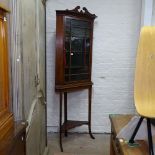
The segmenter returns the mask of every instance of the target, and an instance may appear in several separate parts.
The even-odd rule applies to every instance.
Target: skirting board
[[[110,124],[108,128],[109,128],[108,130],[106,126],[99,126],[95,128],[92,128],[92,132],[95,133],[110,133]],[[86,125],[81,126],[70,130],[69,131],[69,132],[73,133],[77,132],[76,133],[78,132],[79,133],[88,133],[88,126]],[[53,132],[59,132],[59,127],[57,126],[47,126],[47,131],[48,133]]]
[[[44,151],[44,154],[42,155],[48,155],[49,152],[49,148],[47,146]]]
[[[72,129],[70,129],[69,132],[75,132],[84,133],[88,133],[88,127],[89,126],[86,125],[82,126],[78,128],[79,127]],[[48,134],[50,132],[59,132],[59,127],[57,126],[47,126],[47,130]]]

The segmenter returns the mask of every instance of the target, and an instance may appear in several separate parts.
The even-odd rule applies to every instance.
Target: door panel
[[[45,10],[41,0],[23,0],[21,1],[22,5],[22,16],[23,14],[22,22],[23,52],[23,64],[24,92],[24,106],[25,116],[29,121],[29,125],[27,129],[28,133],[27,134],[27,155],[33,155],[31,154],[38,155],[43,154],[44,151],[46,146],[46,126],[45,107],[46,109],[45,102],[45,97],[44,99],[45,93]]]
[[[38,25],[37,23],[38,34],[37,32],[38,36],[37,51],[38,57],[37,64],[37,72],[39,79],[38,88],[37,86],[38,104],[38,108],[39,112],[38,115],[40,122],[40,145],[39,143],[40,149],[40,154],[43,154],[44,150],[44,149],[46,146],[46,139],[45,141],[46,133],[46,118],[45,113],[46,115],[45,95],[45,76],[46,72],[45,65],[46,61],[45,63],[45,7],[42,2],[42,0],[37,0],[38,10],[37,15],[37,19]]]
[[[7,40],[7,34],[6,30],[7,28],[6,23],[3,18],[4,17],[0,15],[0,87],[1,85],[0,90],[0,115],[1,117],[1,113],[7,110],[8,110],[9,94],[9,80],[8,76],[9,78],[8,71],[8,57]]]
[[[23,70],[24,88],[24,101],[25,113],[25,117],[28,117],[31,106],[31,105],[36,98],[37,90],[36,86],[35,85],[35,77],[37,74],[37,60],[36,41],[36,1],[34,0],[22,0],[22,16],[23,14],[22,21],[22,35],[23,61]]]

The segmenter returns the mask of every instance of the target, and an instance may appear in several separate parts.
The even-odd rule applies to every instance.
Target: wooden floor
[[[64,152],[63,154],[60,152],[59,143],[59,138],[57,133],[52,133],[48,134],[48,139],[49,155],[105,155],[109,155],[110,147],[110,135],[108,134],[94,134],[95,138],[95,140],[91,139],[89,135],[87,134],[71,133],[66,139],[64,136],[63,140],[63,144]]]

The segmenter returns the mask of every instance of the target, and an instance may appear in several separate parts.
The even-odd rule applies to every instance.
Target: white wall
[[[9,8],[9,4],[10,0],[0,0],[0,4],[8,8]]]
[[[152,25],[154,21],[153,22],[154,18],[153,20],[154,12],[154,5],[153,7],[154,3],[154,0],[142,0],[142,4],[141,15],[141,26],[151,26]]]
[[[155,0],[153,2],[153,14],[152,21],[152,25],[154,25],[155,27]]]
[[[92,101],[93,99],[92,110],[92,132],[110,132],[110,123],[108,118],[110,114],[134,113],[135,111],[133,99],[133,84],[135,64],[136,50],[137,47],[139,34],[141,21],[141,0],[119,0],[115,1],[111,0],[66,0],[68,1],[62,0],[48,0],[47,3],[47,95],[48,109],[47,107],[48,115],[48,131],[57,131],[58,127],[59,117],[59,100],[58,95],[54,92],[55,76],[55,27],[56,19],[55,10],[59,9],[72,9],[79,4],[82,8],[84,5],[91,13],[95,13],[98,17],[95,21],[94,30],[93,59],[92,70],[92,80],[94,83],[93,90],[93,94]],[[87,120],[87,95],[86,91],[79,91],[81,92],[73,93],[69,94],[69,102],[68,106],[69,118],[74,119]],[[80,132],[85,131],[87,132],[87,127],[82,126],[82,127],[75,129],[75,130]]]

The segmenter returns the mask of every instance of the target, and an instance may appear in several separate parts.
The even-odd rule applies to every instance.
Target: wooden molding
[[[12,12],[6,7],[0,3],[0,10],[2,10],[8,13]]]
[[[69,14],[77,16],[81,16],[89,18],[94,19],[97,17],[95,14],[91,14],[87,9],[88,8],[84,7],[80,10],[80,6],[79,6],[75,7],[75,8],[71,10],[65,9],[67,10],[59,10],[55,11],[59,14],[62,14],[60,13],[65,14]]]
[[[86,82],[86,81],[82,83],[72,83],[64,85],[57,85],[56,84],[55,89],[56,92],[60,92],[63,91],[61,92],[67,91],[67,92],[71,91],[75,91],[79,89],[86,89],[92,87],[93,83],[90,81]]]
[[[80,6],[75,7],[73,10],[68,10],[68,9],[65,11],[79,13],[80,14],[89,16],[94,18],[98,17],[94,14],[91,14],[87,9],[86,7],[83,7],[81,11],[80,9]]]

